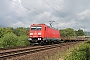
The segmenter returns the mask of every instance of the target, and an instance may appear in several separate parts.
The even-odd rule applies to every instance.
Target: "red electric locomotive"
[[[32,45],[32,43],[35,44],[40,44],[49,43],[56,42],[60,42],[60,32],[57,30],[53,28],[48,26],[45,24],[32,24],[30,28],[29,34],[28,35],[29,39],[28,39]]]

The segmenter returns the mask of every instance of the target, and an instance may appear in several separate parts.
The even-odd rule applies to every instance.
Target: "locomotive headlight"
[[[41,33],[38,33],[38,35],[41,35]]]
[[[32,40],[32,38],[27,39],[30,40]]]
[[[30,35],[33,35],[33,33],[30,33]]]
[[[38,38],[38,40],[41,40],[41,38]]]

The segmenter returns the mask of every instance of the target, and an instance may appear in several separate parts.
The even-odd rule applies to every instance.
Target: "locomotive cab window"
[[[41,30],[42,28],[42,26],[33,26],[32,25],[31,30]]]
[[[32,26],[34,27],[31,27],[31,30],[36,30],[36,26]]]
[[[42,26],[37,26],[37,30],[41,30],[42,28]]]

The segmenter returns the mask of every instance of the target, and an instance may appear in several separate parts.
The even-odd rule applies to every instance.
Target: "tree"
[[[9,33],[13,33],[13,30],[10,28],[9,27],[5,28],[0,27],[0,38],[2,38],[5,34]]]
[[[4,28],[0,27],[0,38],[3,37],[3,29]]]
[[[76,31],[76,35],[79,36],[84,36],[85,35],[83,31],[83,30],[78,29],[80,30]]]
[[[66,38],[64,37],[69,38],[77,36],[76,35],[74,29],[70,28],[67,28],[63,30],[60,30],[61,37]]]
[[[18,36],[27,35],[28,33],[28,29],[21,27],[17,27],[19,28],[14,29],[14,34],[16,34]]]

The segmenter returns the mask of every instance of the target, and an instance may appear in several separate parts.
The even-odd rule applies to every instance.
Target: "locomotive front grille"
[[[38,38],[32,38],[32,40],[38,40]]]
[[[39,42],[43,39],[41,38],[29,38],[29,41],[32,42]]]

